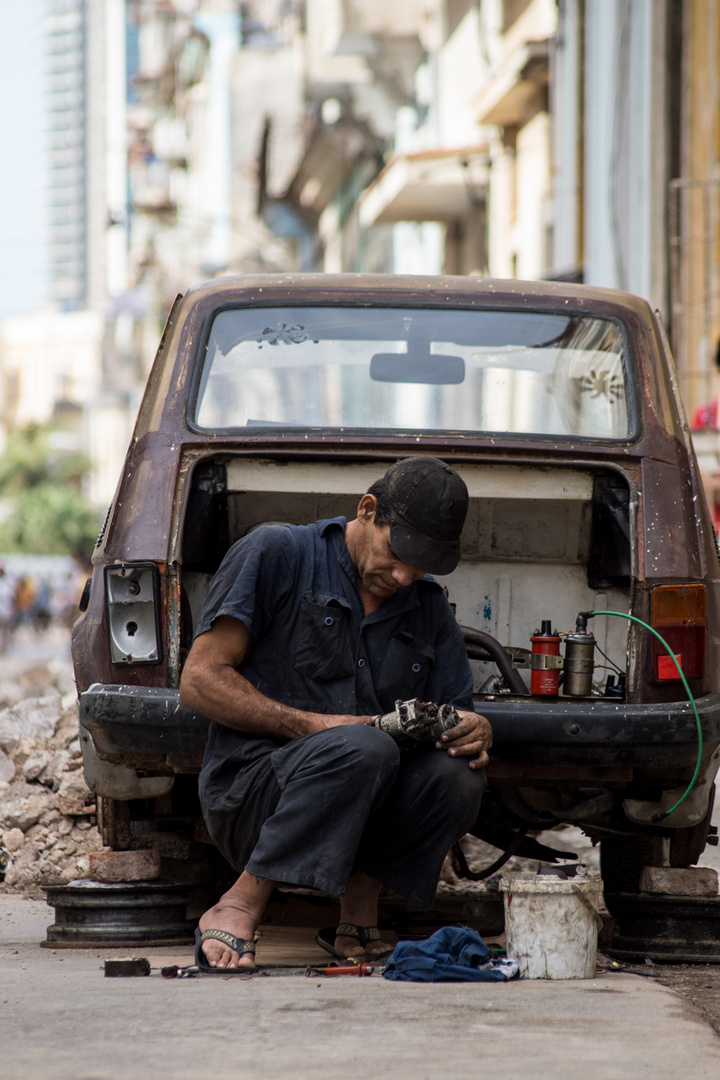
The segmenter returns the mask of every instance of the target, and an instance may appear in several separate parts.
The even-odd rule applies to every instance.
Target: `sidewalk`
[[[424,985],[391,983],[379,977],[322,979],[297,976],[244,979],[218,977],[166,980],[156,970],[147,978],[105,979],[102,961],[116,952],[105,950],[51,950],[38,947],[54,914],[45,903],[0,894],[0,1069],[5,1080],[135,1080],[138,1076],[176,1080],[258,1078],[262,1080],[384,1080],[390,1078],[477,1080],[480,1076],[540,1080],[634,1080],[645,1075],[655,1080],[674,1080],[690,1072],[695,1080],[720,1076],[720,1038],[687,1011],[681,999],[649,978],[614,973],[586,981]],[[258,949],[259,963],[317,964],[325,956],[315,944],[313,931],[277,928],[264,934]],[[155,968],[169,962],[191,963],[191,951],[137,950]]]

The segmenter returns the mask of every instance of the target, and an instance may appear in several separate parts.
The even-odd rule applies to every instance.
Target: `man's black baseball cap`
[[[393,551],[400,560],[417,569],[440,575],[451,573],[457,565],[460,557],[459,539],[468,509],[468,492],[464,481],[449,465],[437,458],[429,456],[418,456],[400,460],[388,469],[383,479],[383,493],[392,511],[394,520],[390,524],[390,540]]]

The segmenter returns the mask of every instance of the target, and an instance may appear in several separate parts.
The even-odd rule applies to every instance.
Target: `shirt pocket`
[[[382,666],[376,688],[385,708],[391,708],[396,699],[406,700],[415,697],[423,697],[428,678],[435,661],[435,649],[419,641],[406,632],[400,632],[391,638]]]
[[[307,594],[301,599],[295,655],[295,668],[298,673],[318,683],[324,683],[350,677],[354,672],[354,657],[349,627],[350,609],[340,600],[333,597],[313,597]]]

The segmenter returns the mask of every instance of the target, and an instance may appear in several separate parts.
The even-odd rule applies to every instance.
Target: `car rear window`
[[[488,433],[622,440],[629,436],[628,381],[623,335],[617,323],[580,314],[489,310],[354,307],[237,308],[222,310],[213,319],[199,381],[193,420],[201,430],[220,431],[266,427]]]

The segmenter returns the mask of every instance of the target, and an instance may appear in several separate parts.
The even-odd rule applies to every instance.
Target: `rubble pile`
[[[43,885],[64,883],[87,876],[91,853],[105,850],[96,827],[95,797],[84,782],[71,669],[68,663],[54,661],[46,666],[34,667],[0,683],[0,858],[5,865],[3,889],[44,899]]]

